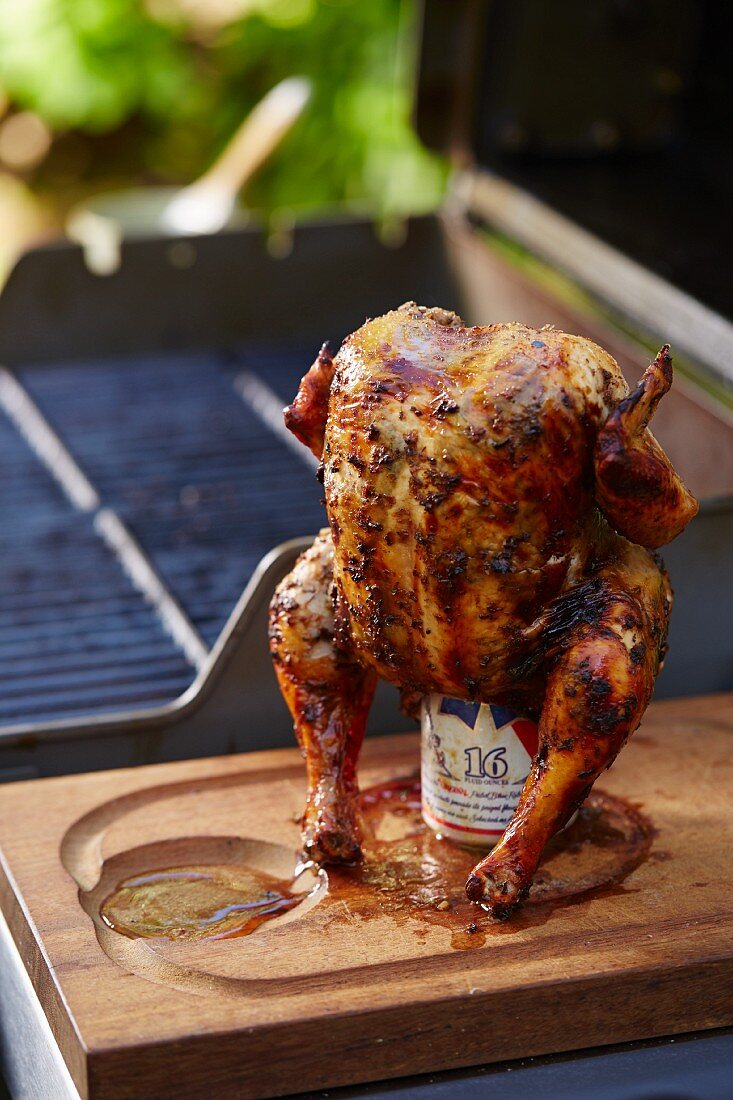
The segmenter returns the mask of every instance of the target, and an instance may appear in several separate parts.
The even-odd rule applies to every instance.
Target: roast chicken
[[[362,325],[335,354],[325,345],[284,414],[288,428],[320,459],[328,523],[275,592],[270,612],[270,641],[276,674],[306,760],[308,790],[302,833],[305,853],[318,863],[360,859],[357,762],[376,680],[379,676],[399,686],[409,711],[428,693],[503,704],[539,722],[539,747],[515,814],[497,846],[474,867],[466,886],[468,896],[502,919],[527,895],[544,846],[572,815],[641,721],[664,658],[672,595],[665,567],[653,550],[674,538],[695,514],[698,506],[646,425],[673,381],[669,347],[663,347],[631,394],[615,360],[593,342],[547,327],[537,330],[515,322],[469,328],[451,311],[408,304]]]

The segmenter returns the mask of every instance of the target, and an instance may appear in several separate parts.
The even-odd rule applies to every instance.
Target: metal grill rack
[[[27,718],[42,720],[172,700],[187,688],[204,662],[260,559],[277,543],[317,529],[324,519],[309,453],[297,458],[281,428],[281,406],[307,367],[309,352],[293,347],[241,348],[229,353],[110,357],[96,361],[30,366],[5,377],[0,397],[6,413],[0,420],[0,455],[6,475],[0,487],[0,514],[8,517],[0,539],[4,567],[0,590],[0,649],[5,687],[0,695],[0,724]]]

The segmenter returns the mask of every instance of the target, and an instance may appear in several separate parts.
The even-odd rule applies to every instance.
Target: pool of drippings
[[[398,924],[410,922],[419,936],[425,936],[432,925],[449,929],[452,947],[462,950],[481,947],[490,935],[504,934],[544,922],[555,907],[605,892],[618,892],[625,877],[648,856],[654,830],[644,815],[624,801],[601,791],[592,792],[574,822],[548,844],[528,899],[506,924],[494,920],[482,906],[466,899],[465,880],[482,853],[436,836],[422,821],[418,778],[393,780],[365,790],[361,798],[364,835],[364,861],[353,866],[328,867],[328,892],[321,904],[331,908],[334,919],[352,921],[388,917]],[[304,900],[303,883],[286,882],[249,865],[201,863],[139,872],[122,880],[100,905],[100,917],[106,926],[129,937],[176,940],[229,939],[247,935],[298,906]]]
[[[655,830],[641,812],[622,800],[600,791],[593,791],[572,824],[555,837],[546,848],[528,899],[506,924],[493,919],[481,905],[468,900],[465,893],[465,879],[483,852],[438,837],[422,822],[419,779],[391,781],[363,792],[362,799],[365,838],[363,863],[349,868],[328,868],[330,892],[344,902],[352,915],[366,918],[385,912],[398,922],[415,921],[419,926],[440,925],[450,930],[453,948],[470,949],[482,946],[490,934],[507,934],[529,925],[543,923],[557,905],[619,889],[622,882],[647,856]]]
[[[289,885],[255,868],[232,865],[194,865],[152,871],[128,877],[120,882],[114,892],[105,899],[100,908],[101,920],[111,929],[132,938],[165,938],[173,940],[210,939],[227,939],[251,934],[262,924],[295,908],[304,898],[291,892]]]

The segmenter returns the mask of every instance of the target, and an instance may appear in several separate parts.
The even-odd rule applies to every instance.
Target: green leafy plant
[[[304,116],[246,190],[245,201],[258,208],[308,210],[346,203],[367,205],[378,214],[429,208],[439,199],[445,178],[444,165],[421,146],[411,126],[412,58],[417,30],[414,0],[189,0],[0,0],[0,82],[14,107],[36,112],[53,130],[56,137],[46,161],[35,170],[32,186],[52,189],[64,164],[66,187],[92,190],[103,182],[190,181],[205,169],[258,99],[281,78],[296,74],[308,76],[314,93]],[[71,139],[83,143],[87,155],[76,157],[76,179],[64,158]]]

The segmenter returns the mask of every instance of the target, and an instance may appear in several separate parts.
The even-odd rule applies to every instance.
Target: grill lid
[[[473,164],[498,174],[718,313],[732,320],[733,308],[727,280],[727,259],[733,247],[733,223],[729,216],[733,187],[733,149],[729,140],[733,77],[727,54],[733,31],[732,6],[696,0],[671,5],[661,0],[545,3],[541,0],[489,3],[484,0],[426,0],[417,110],[418,131],[429,146],[449,152],[460,165]],[[550,260],[559,267],[568,243]],[[497,226],[512,237],[511,227]]]

